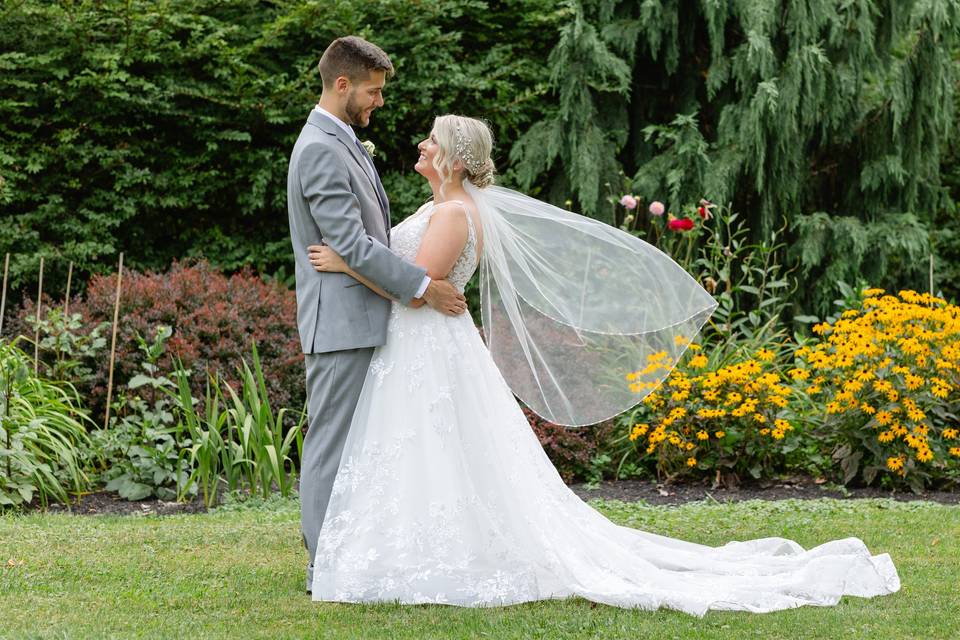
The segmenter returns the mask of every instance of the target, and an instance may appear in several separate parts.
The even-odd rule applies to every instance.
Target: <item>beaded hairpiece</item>
[[[462,161],[470,173],[474,174],[482,168],[483,162],[475,158],[472,153],[472,139],[463,134],[460,124],[456,124],[456,151],[457,155]]]

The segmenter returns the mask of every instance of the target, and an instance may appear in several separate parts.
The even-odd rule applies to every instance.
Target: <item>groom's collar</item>
[[[351,141],[356,139],[356,136],[350,127],[325,110],[316,107],[312,109],[308,118],[308,123],[318,127],[327,133],[336,136],[338,133],[346,135],[347,139]]]

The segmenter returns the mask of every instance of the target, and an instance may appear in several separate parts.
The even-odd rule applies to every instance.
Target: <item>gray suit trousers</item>
[[[304,439],[300,486],[302,536],[312,564],[316,554],[318,538],[321,529],[348,432],[374,350],[370,347],[321,353],[305,354],[308,419],[308,431]]]

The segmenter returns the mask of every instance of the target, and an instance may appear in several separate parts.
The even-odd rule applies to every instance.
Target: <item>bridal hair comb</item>
[[[483,161],[474,158],[472,151],[472,139],[465,136],[459,123],[457,123],[455,131],[456,139],[456,153],[471,174],[477,173],[483,166]]]

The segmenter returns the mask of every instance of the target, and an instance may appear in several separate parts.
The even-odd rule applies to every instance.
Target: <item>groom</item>
[[[406,305],[418,297],[443,314],[456,315],[466,310],[465,298],[448,282],[429,279],[424,268],[405,261],[390,251],[390,205],[372,160],[356,136],[352,126],[367,127],[372,112],[383,105],[382,88],[394,71],[389,58],[379,47],[359,37],[349,36],[332,41],[321,57],[319,69],[323,85],[321,98],[302,130],[291,155],[287,185],[289,223],[295,263],[298,329],[305,358],[308,431],[303,444],[300,485],[302,534],[309,556],[306,585],[310,593],[316,546],[349,427],[375,347],[385,343],[390,303],[347,274],[315,271],[308,255],[308,246],[327,244],[340,255],[351,269]]]

